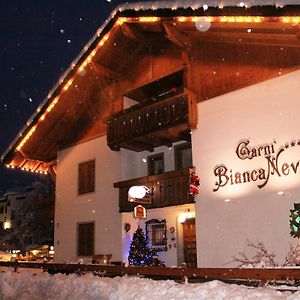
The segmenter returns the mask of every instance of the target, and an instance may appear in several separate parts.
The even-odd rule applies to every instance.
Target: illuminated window
[[[84,223],[78,224],[77,241],[77,252],[78,256],[92,256],[94,253],[94,224],[93,222],[91,223]]]
[[[158,251],[166,251],[167,249],[167,239],[166,235],[167,233],[166,220],[161,220],[153,219],[146,222],[146,238],[148,242],[150,247]]]
[[[91,161],[84,162],[79,164],[78,171],[78,193],[81,194],[93,192],[95,191],[95,160],[91,160]]]

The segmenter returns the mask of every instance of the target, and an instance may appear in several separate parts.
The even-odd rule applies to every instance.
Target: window
[[[192,167],[193,164],[192,159],[192,152],[191,143],[185,143],[177,145],[174,147],[175,161],[175,169],[180,169],[190,167]]]
[[[11,220],[14,220],[16,215],[15,210],[11,210]]]
[[[159,153],[148,157],[148,175],[156,175],[164,172],[164,153]]]
[[[84,162],[79,164],[78,173],[78,193],[81,194],[92,192],[94,192],[95,188],[95,160],[91,160],[91,161]]]
[[[166,220],[161,220],[153,219],[146,222],[146,238],[148,241],[150,247],[158,251],[166,251],[167,249],[167,239],[166,235],[167,231],[166,224]]]
[[[78,224],[77,241],[77,250],[78,256],[92,256],[94,253],[94,224],[93,222],[91,223],[84,223]]]

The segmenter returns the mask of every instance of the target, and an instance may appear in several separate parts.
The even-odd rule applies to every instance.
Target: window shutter
[[[78,173],[78,193],[81,194],[87,193],[96,191],[95,190],[95,160],[94,160],[82,163],[79,164]]]
[[[94,223],[85,223],[83,224],[78,224],[78,237],[77,241],[78,249],[78,256],[92,256],[94,253]]]

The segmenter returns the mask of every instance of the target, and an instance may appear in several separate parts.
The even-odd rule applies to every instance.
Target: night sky
[[[35,110],[55,84],[64,71],[78,54],[117,5],[126,2],[138,2],[140,1],[102,0],[14,0],[0,0],[0,122],[1,126],[0,141],[0,153],[3,153]],[[13,187],[28,185],[39,178],[22,171],[7,169],[1,163],[0,172],[0,196]]]

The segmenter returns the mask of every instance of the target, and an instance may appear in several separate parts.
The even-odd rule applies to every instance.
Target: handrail
[[[108,127],[107,132],[107,142],[109,147],[114,150],[118,148],[123,143],[140,138],[150,133],[166,129],[183,124],[187,124],[188,127],[193,127],[196,123],[195,118],[197,118],[196,109],[196,99],[194,94],[187,89],[184,89],[183,93],[163,100],[150,103],[146,105],[136,105],[112,116],[107,122]]]
[[[120,189],[119,198],[119,202],[120,212],[129,212],[133,210],[137,203],[131,202],[128,201],[128,191],[131,186],[138,185],[143,185],[148,187],[151,192],[150,201],[149,203],[143,203],[146,209],[155,208],[178,205],[192,203],[194,203],[194,197],[189,194],[189,188],[191,168],[185,168],[180,170],[171,171],[155,175],[141,177],[120,182],[114,183],[114,187],[118,188]]]

